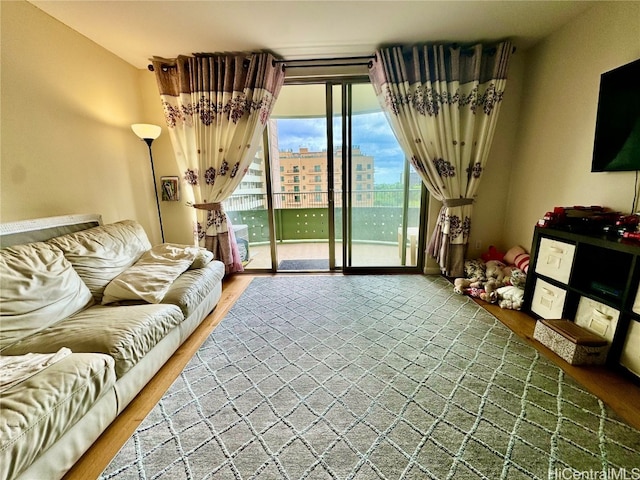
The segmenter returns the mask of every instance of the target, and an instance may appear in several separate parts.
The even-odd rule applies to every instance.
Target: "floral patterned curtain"
[[[432,195],[443,204],[428,250],[429,254],[436,258],[443,273],[448,276],[463,276],[465,256],[471,224],[472,206],[486,164],[505,87],[508,62],[513,49],[509,41],[489,46],[479,44],[467,47],[455,45],[421,45],[408,48],[396,47],[379,49],[368,73],[382,107],[401,146]]]
[[[153,58],[153,65],[174,152],[185,183],[192,189],[195,201],[192,205],[197,213],[195,230],[200,244],[213,252],[215,257],[225,263],[227,273],[243,270],[232,227],[220,203],[228,198],[240,183],[259,147],[260,139],[284,80],[284,70],[270,53],[247,54],[200,54],[169,59]]]

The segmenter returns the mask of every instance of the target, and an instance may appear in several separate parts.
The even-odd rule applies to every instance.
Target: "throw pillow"
[[[169,243],[155,246],[144,254],[137,262],[116,277],[106,286],[102,300],[102,305],[125,301],[143,301],[149,303],[160,303],[176,278],[189,268],[197,257],[199,248],[195,247]]]

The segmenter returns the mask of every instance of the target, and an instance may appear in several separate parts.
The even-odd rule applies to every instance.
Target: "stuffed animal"
[[[466,290],[470,287],[473,282],[471,279],[463,278],[456,278],[454,281],[454,292],[461,295],[464,294]]]
[[[469,296],[475,298],[479,298],[485,293],[484,289],[476,287],[470,287],[466,289],[465,289],[464,293]]]
[[[465,278],[470,279],[474,279],[477,281],[482,282],[486,281],[486,267],[484,262],[480,259],[474,259],[472,260],[465,260],[464,265],[465,274]]]
[[[463,294],[486,301],[490,303],[494,303],[497,302],[497,294],[495,290],[489,293],[482,287],[469,287],[463,290]]]
[[[510,281],[511,285],[501,287],[496,290],[498,300],[497,302],[500,307],[505,309],[520,310],[523,302],[524,293],[524,289],[526,282],[526,275],[521,269],[515,269],[511,271]]]
[[[506,252],[504,256],[504,260],[507,264],[514,265],[525,273],[527,273],[529,264],[530,256],[521,246],[514,246]]]
[[[500,281],[494,279],[490,279],[483,285],[484,292],[480,294],[479,298],[489,303],[496,303],[499,297],[497,292],[502,285]]]
[[[498,288],[496,292],[498,297],[498,304],[500,307],[505,309],[520,310],[523,302],[524,292],[523,288],[511,285]]]
[[[491,260],[485,263],[486,267],[485,273],[487,280],[495,280],[502,286],[504,275],[503,269],[505,269],[506,265],[500,261],[495,260]]]
[[[511,285],[524,289],[526,282],[527,276],[525,272],[520,269],[516,269],[511,272],[510,281]]]
[[[495,246],[491,245],[488,250],[488,251],[482,254],[481,258],[484,262],[488,262],[492,260],[503,261],[504,257],[504,252],[499,251]]]

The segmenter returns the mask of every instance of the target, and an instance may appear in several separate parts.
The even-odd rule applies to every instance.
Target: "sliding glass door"
[[[342,152],[342,175],[344,215],[341,227],[345,239],[344,248],[345,268],[417,267],[418,263],[420,235],[421,201],[426,196],[419,177],[407,161],[381,109],[370,83],[349,83],[334,85],[334,94],[342,99],[342,111],[336,116],[341,126],[339,140]]]
[[[332,80],[286,84],[282,89],[256,162],[259,167],[248,171],[250,184],[232,195],[252,193],[257,200],[250,209],[229,209],[238,237],[247,241],[247,270],[292,271],[369,270],[378,271],[390,269],[403,271],[418,270],[422,262],[420,226],[426,193],[417,175],[405,160],[367,79]]]

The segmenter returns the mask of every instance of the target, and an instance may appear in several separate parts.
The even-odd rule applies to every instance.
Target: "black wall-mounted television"
[[[629,171],[640,170],[640,59],[601,74],[596,124],[594,147],[591,172],[614,171]]]

